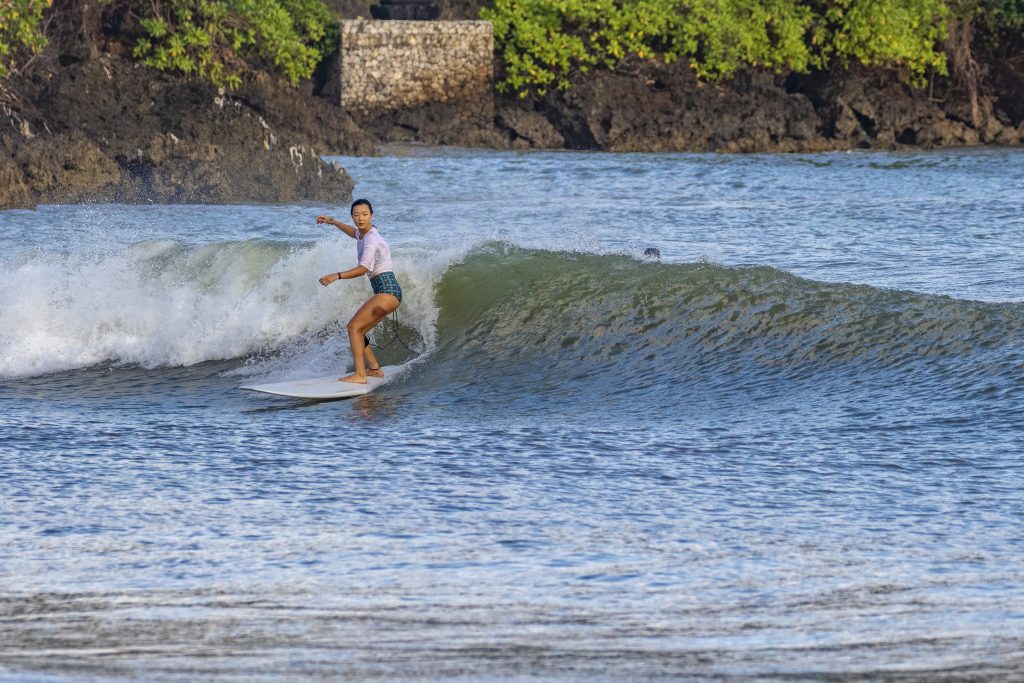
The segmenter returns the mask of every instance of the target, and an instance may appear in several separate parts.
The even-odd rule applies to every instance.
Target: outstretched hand
[[[333,282],[341,279],[338,273],[331,273],[320,278],[319,281],[321,285],[326,286]]]
[[[325,215],[317,216],[316,221],[317,224],[331,223],[333,219],[330,217]]]

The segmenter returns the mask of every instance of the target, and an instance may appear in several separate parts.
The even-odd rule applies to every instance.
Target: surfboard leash
[[[386,344],[382,345],[376,344],[372,344],[373,347],[382,350],[388,348],[397,341],[410,353],[416,356],[420,355],[419,352],[413,350],[400,337],[397,310],[392,313],[392,319],[395,326],[395,334],[393,339]]]

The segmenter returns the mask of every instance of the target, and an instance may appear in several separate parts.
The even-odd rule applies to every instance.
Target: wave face
[[[725,394],[747,398],[804,385],[814,387],[908,382],[938,393],[987,398],[1015,395],[1024,361],[1021,304],[991,304],[861,286],[808,281],[770,267],[728,268],[707,263],[669,264],[645,262],[629,256],[529,250],[493,241],[459,254],[395,256],[406,297],[400,310],[401,334],[425,352],[410,382],[448,392],[459,400],[501,403],[517,396],[541,409],[570,401],[615,401],[632,410]],[[364,282],[320,287],[316,277],[351,259],[335,242],[296,244],[254,240],[193,247],[169,241],[147,241],[110,254],[24,254],[0,268],[0,377],[17,378],[108,363],[145,367],[186,366],[214,360],[246,360],[244,372],[270,378],[336,369],[349,359],[342,325],[370,291]],[[404,350],[388,362],[409,359]]]
[[[625,393],[620,402],[643,410],[724,391],[744,397],[801,384],[814,387],[912,378],[917,385],[947,392],[1001,395],[1016,388],[1024,360],[1020,339],[1024,321],[1020,304],[989,304],[846,284],[828,284],[805,280],[770,267],[722,267],[707,263],[677,264],[648,263],[622,256],[530,251],[491,243],[447,271],[438,288],[437,350],[428,375],[452,380],[464,390],[482,397],[496,392],[545,397],[551,405],[571,397],[600,401],[610,386]]]

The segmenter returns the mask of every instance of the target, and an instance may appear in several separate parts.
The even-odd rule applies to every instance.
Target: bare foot
[[[367,368],[367,375],[377,378],[384,378],[384,371],[380,368],[372,369],[374,368]]]
[[[367,384],[367,380],[366,376],[360,376],[354,373],[350,375],[339,379],[339,381],[346,382],[361,384]]]

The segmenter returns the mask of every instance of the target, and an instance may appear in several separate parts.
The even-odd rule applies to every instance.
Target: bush
[[[267,68],[278,73],[293,85],[310,76],[319,62],[333,50],[338,35],[335,17],[321,0],[164,0],[163,2],[137,3],[135,7],[145,33],[137,42],[133,54],[144,63],[158,69],[193,73],[234,89],[240,85],[242,75],[250,68]]]
[[[485,8],[480,15],[493,23],[496,40],[504,62],[505,77],[498,88],[515,90],[524,96],[532,89],[542,94],[550,87],[566,88],[573,71],[584,72],[595,65],[614,67],[628,57],[659,57],[667,62],[686,57],[697,74],[711,79],[723,77],[748,64],[803,70],[812,58],[803,37],[810,25],[811,15],[808,9],[785,0],[695,0],[686,3],[674,0],[497,0],[493,8]]]
[[[52,5],[52,0],[0,0],[0,78],[7,78],[17,70],[19,60],[25,53],[36,54],[48,43],[42,29],[43,12]]]
[[[615,67],[628,58],[674,60],[685,59],[699,77],[714,80],[727,77],[739,69],[750,66],[802,73],[813,67],[824,68],[835,61],[906,69],[913,80],[921,80],[929,68],[945,73],[944,55],[935,48],[945,34],[948,8],[944,0],[823,0],[816,2],[793,0],[496,0],[494,7],[482,9],[481,16],[494,24],[496,42],[504,63],[505,77],[499,84],[501,91],[514,90],[524,97],[532,91],[543,95],[550,87],[567,88],[572,74],[598,66]]]
[[[877,66],[904,70],[913,84],[923,85],[929,68],[941,74],[947,74],[946,55],[936,47],[947,35],[950,10],[945,0],[831,0],[820,9],[818,29],[813,38],[821,47],[816,63],[823,68],[836,60],[846,67],[853,61],[867,66]]]
[[[1024,0],[980,0],[975,15],[978,31],[978,41],[983,51],[997,58],[1005,58],[1011,55],[1020,54],[1024,49]]]

